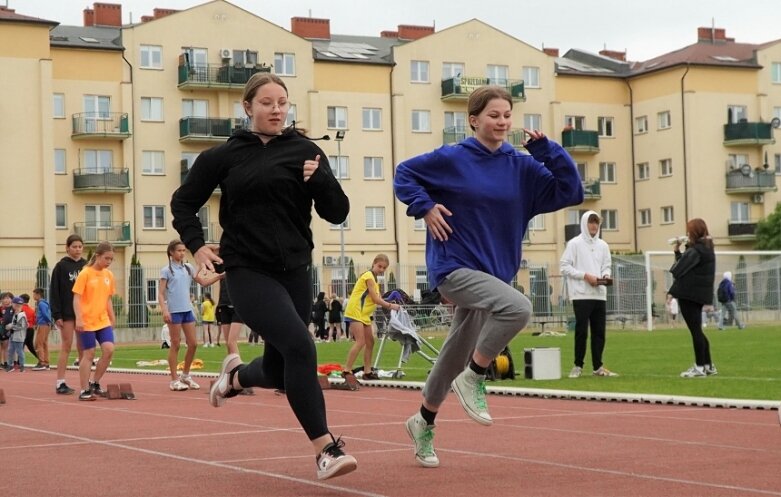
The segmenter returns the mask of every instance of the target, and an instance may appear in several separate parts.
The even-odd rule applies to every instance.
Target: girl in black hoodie
[[[255,387],[285,390],[289,403],[315,449],[318,479],[330,478],[355,470],[357,461],[342,451],[343,441],[333,438],[327,427],[324,398],[318,382],[316,350],[308,328],[311,309],[311,253],[313,244],[310,226],[313,206],[320,217],[333,224],[342,224],[349,211],[349,202],[331,171],[324,152],[293,127],[284,128],[289,107],[287,88],[281,78],[269,73],[256,73],[246,84],[243,97],[244,110],[250,119],[249,129],[237,131],[227,142],[202,153],[171,200],[173,225],[201,268],[215,271],[215,264],[224,264],[227,285],[236,311],[249,328],[258,331],[265,343],[264,354],[245,366],[238,354],[229,354],[223,362],[220,374],[210,392],[210,401],[216,408],[245,388]],[[219,247],[205,245],[202,226],[197,214],[218,185],[222,191],[219,218],[223,231]]]

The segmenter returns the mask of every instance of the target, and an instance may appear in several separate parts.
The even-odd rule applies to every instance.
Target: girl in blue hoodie
[[[440,465],[432,444],[435,417],[451,386],[468,415],[481,425],[493,424],[485,400],[485,371],[492,361],[527,323],[533,313],[530,301],[509,284],[520,268],[522,241],[529,221],[536,215],[579,204],[583,201],[583,189],[576,165],[564,149],[536,130],[523,129],[529,140],[523,144],[532,155],[521,154],[505,139],[512,126],[512,96],[499,86],[486,86],[473,91],[468,102],[468,121],[475,135],[454,146],[446,146],[403,162],[398,167],[394,182],[396,196],[408,206],[407,215],[424,220],[427,227],[426,256],[429,284],[457,306],[449,333],[423,390],[424,399],[420,411],[407,420],[406,428],[415,445],[416,460],[421,466],[434,467]]]

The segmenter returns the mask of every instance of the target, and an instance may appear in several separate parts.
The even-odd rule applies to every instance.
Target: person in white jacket
[[[581,376],[586,352],[589,324],[591,328],[591,353],[593,372],[594,376],[618,376],[603,365],[602,359],[606,338],[606,306],[607,292],[606,285],[612,284],[611,273],[611,257],[608,244],[599,237],[601,220],[597,213],[590,210],[583,214],[580,221],[581,233],[569,241],[560,261],[560,270],[566,281],[569,299],[572,301],[576,320],[575,329],[575,349],[574,366],[568,378],[577,378]]]

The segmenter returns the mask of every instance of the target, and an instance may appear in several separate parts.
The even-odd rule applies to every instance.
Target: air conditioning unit
[[[222,60],[228,60],[232,59],[232,51],[231,49],[223,48],[224,49],[220,49],[220,56]]]
[[[756,204],[760,204],[764,203],[764,194],[762,193],[756,193],[754,194],[753,194],[751,199],[752,203]]]
[[[324,256],[323,260],[325,266],[332,266],[337,264],[338,257],[328,256]]]

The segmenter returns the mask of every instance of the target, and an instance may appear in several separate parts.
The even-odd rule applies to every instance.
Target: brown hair
[[[113,252],[113,247],[111,243],[107,241],[102,241],[96,246],[95,251],[86,266],[91,266],[95,263],[97,256],[101,255],[107,252]]]
[[[389,265],[390,263],[388,256],[384,254],[380,253],[381,254],[377,254],[373,260],[372,265],[380,261],[384,261],[385,263]]]
[[[470,94],[468,101],[468,116],[477,116],[482,112],[491,100],[496,99],[502,99],[508,101],[512,110],[513,104],[511,95],[505,88],[494,85],[489,85],[478,88]],[[470,128],[475,132],[475,127],[470,124]]]
[[[170,241],[167,247],[167,253],[169,270],[171,271],[173,277],[174,271],[172,265],[172,254],[176,247],[180,245],[186,245],[179,239],[175,239]],[[184,264],[184,266],[190,276],[193,276],[188,265]]]
[[[692,244],[700,240],[707,246],[712,247],[713,243],[706,224],[704,220],[700,218],[693,218],[687,222],[686,229]]]
[[[286,94],[288,93],[287,87],[282,79],[278,76],[274,74],[262,72],[259,72],[250,77],[250,78],[245,85],[242,101],[245,102],[250,102],[255,96],[259,88],[270,83],[274,83],[280,86],[284,89]]]
[[[84,243],[82,238],[80,235],[76,234],[72,234],[67,237],[66,242],[66,247],[70,247],[73,243],[78,242]]]

